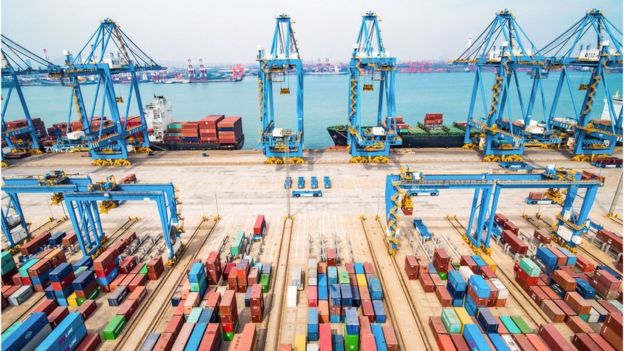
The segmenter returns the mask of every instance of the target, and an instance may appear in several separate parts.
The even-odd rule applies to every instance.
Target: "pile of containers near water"
[[[282,350],[319,350],[323,351],[340,350],[398,350],[398,342],[393,328],[388,324],[381,283],[376,274],[373,264],[369,262],[355,262],[338,265],[337,250],[330,248],[327,252],[327,260],[323,262],[311,258],[308,263],[308,275],[307,300],[308,312],[307,335],[300,334],[295,336],[294,345],[286,344],[280,346]],[[297,307],[297,290],[304,290],[303,273],[299,267],[294,267],[291,272],[291,282],[287,292],[287,307]],[[340,324],[341,333],[332,333],[332,324]]]

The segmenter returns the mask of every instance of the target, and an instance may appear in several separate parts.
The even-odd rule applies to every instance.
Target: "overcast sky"
[[[361,14],[369,10],[377,12],[382,19],[381,26],[385,45],[399,61],[422,59],[451,59],[457,57],[465,48],[468,37],[476,37],[492,19],[498,10],[509,8],[537,47],[541,47],[581,18],[587,10],[595,7],[601,9],[612,22],[622,29],[622,0],[591,1],[585,0],[429,0],[425,1],[403,0],[390,1],[320,0],[297,1],[293,0],[226,0],[222,1],[158,0],[143,1],[131,0],[3,0],[2,5],[2,33],[40,55],[45,47],[53,58],[61,58],[64,48],[77,52],[96,29],[101,19],[109,17],[117,21],[125,32],[147,53],[158,62],[185,62],[188,57],[196,61],[201,57],[208,63],[254,63],[257,45],[268,47],[272,38],[275,15],[286,12],[294,19],[296,35],[302,57],[306,60],[328,58],[333,61],[347,61],[360,24]]]

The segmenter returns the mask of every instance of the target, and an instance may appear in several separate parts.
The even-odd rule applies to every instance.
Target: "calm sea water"
[[[193,121],[209,114],[242,115],[246,139],[245,148],[259,148],[258,137],[260,126],[256,77],[247,77],[243,81],[234,83],[182,84],[165,85],[148,83],[140,85],[143,105],[151,101],[154,94],[163,95],[172,103],[174,119],[182,121]],[[425,113],[443,113],[446,123],[466,120],[474,73],[398,74],[396,78],[396,101],[397,111],[410,125],[422,120]],[[305,148],[323,148],[334,145],[326,131],[327,126],[347,123],[348,75],[335,76],[304,76],[304,104]],[[71,94],[70,89],[62,86],[32,86],[23,88],[32,115],[41,117],[48,127],[53,123],[68,121]],[[295,108],[296,88],[294,80],[290,85],[291,95],[276,95],[276,123],[278,127],[295,128]],[[376,117],[378,90],[364,93],[362,103],[364,120],[372,123]],[[577,91],[579,84],[587,81],[590,73],[574,72],[571,81],[577,107],[581,103],[584,91]],[[558,77],[556,73],[543,80],[547,112],[550,107]],[[567,91],[562,96],[557,115],[571,115],[574,111]],[[21,111],[17,96],[13,96],[7,112],[7,120],[20,119]],[[609,74],[607,83],[613,95],[617,90],[622,94],[622,74]],[[604,95],[602,89],[598,92],[592,116],[598,116],[602,112]],[[525,72],[518,75],[527,99],[531,81]],[[90,110],[95,86],[83,86],[83,92]],[[517,97],[514,92],[511,112],[512,120],[521,116]],[[534,119],[543,120],[546,113],[539,98],[534,113]],[[127,100],[128,86],[119,85],[116,93]],[[490,77],[485,86],[488,101],[492,81]],[[479,102],[475,115],[484,115],[483,106]],[[126,105],[119,103],[120,113],[125,114]],[[136,114],[136,108],[130,108],[130,114]],[[76,113],[72,111],[72,121]],[[2,96],[6,97],[5,89]]]

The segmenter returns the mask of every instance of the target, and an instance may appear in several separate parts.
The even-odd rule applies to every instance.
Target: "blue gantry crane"
[[[349,67],[350,79],[349,83],[348,114],[349,122],[347,140],[348,140],[352,163],[389,163],[388,157],[391,145],[400,145],[402,141],[397,132],[396,125],[395,82],[396,58],[391,56],[383,43],[379,25],[380,19],[374,12],[363,14],[357,41],[354,45]],[[376,125],[372,126],[363,126],[362,93],[374,91],[375,82],[377,81],[378,97]]]
[[[304,127],[303,95],[304,91],[303,82],[303,67],[293,29],[293,22],[287,14],[282,14],[277,17],[272,44],[269,53],[260,47],[256,58],[259,63],[258,80],[259,103],[261,124],[260,138],[264,154],[267,158],[266,163],[273,164],[281,164],[287,162],[299,164],[303,163]],[[279,86],[279,95],[290,95],[290,78],[292,74],[296,80],[296,126],[294,130],[279,127],[275,125],[274,92],[274,83]]]
[[[549,127],[574,133],[574,159],[580,161],[589,160],[598,155],[611,156],[617,142],[622,140],[622,110],[616,111],[611,91],[607,83],[607,76],[611,69],[623,66],[622,31],[614,26],[598,9],[592,9],[571,27],[539,51],[539,55],[546,57],[546,67],[551,70],[560,69],[559,79],[548,118]],[[570,71],[590,71],[589,81],[579,86],[578,90],[584,91],[582,102],[578,106],[578,99],[575,95],[570,80]],[[592,111],[597,93],[602,85],[606,100],[608,115],[606,119],[592,120]],[[561,96],[565,90],[570,95],[574,115],[569,117],[556,116]]]
[[[72,109],[75,108],[76,117],[82,124],[87,146],[94,165],[129,165],[128,154],[128,145],[133,143],[136,152],[149,152],[149,137],[139,87],[139,79],[137,75],[147,71],[165,69],[159,65],[140,48],[124,33],[116,22],[108,18],[103,20],[95,32],[81,50],[75,56],[66,51],[65,65],[60,76],[68,79],[72,90],[68,119],[68,128],[72,118]],[[96,82],[93,104],[87,107],[81,88],[82,82]],[[117,95],[115,81],[127,80],[129,84],[127,99]],[[130,126],[128,123],[132,105],[137,109],[141,124]],[[125,113],[120,112],[119,104],[124,104]],[[104,122],[103,117],[109,117],[110,124]],[[95,81],[90,79],[95,76]]]
[[[169,259],[174,261],[180,245],[178,242],[179,234],[183,232],[182,223],[178,210],[178,205],[173,184],[118,184],[109,177],[106,181],[93,183],[89,177],[71,177],[62,171],[52,171],[41,177],[25,177],[3,178],[2,190],[9,198],[9,203],[2,208],[2,230],[11,248],[18,244],[13,238],[7,219],[14,213],[20,217],[19,226],[27,230],[26,223],[19,199],[19,194],[34,194],[39,193],[52,194],[55,202],[64,202],[81,250],[84,256],[96,254],[106,240],[106,236],[101,224],[98,202],[107,201],[141,201],[150,200],[156,203]]]
[[[39,142],[39,137],[36,132],[28,106],[27,102],[21,87],[20,76],[54,73],[60,72],[60,67],[41,57],[20,45],[4,35],[1,35],[1,45],[2,65],[1,70],[3,81],[3,85],[8,88],[6,95],[3,99],[2,106],[2,139],[13,152],[24,151],[32,153],[41,153],[41,146]],[[23,115],[18,117],[23,118],[25,123],[13,127],[8,125],[7,116],[7,110],[14,90],[21,106]]]
[[[580,243],[582,234],[587,232],[587,220],[598,190],[603,184],[598,180],[581,180],[581,173],[573,170],[559,169],[550,167],[530,173],[494,173],[466,174],[445,174],[435,175],[412,172],[407,168],[402,168],[400,174],[387,174],[385,189],[385,210],[387,226],[386,240],[389,252],[392,256],[398,248],[397,238],[401,206],[404,197],[409,197],[413,193],[425,190],[430,191],[461,190],[475,190],[465,238],[474,250],[489,254],[490,238],[493,232],[494,216],[496,212],[501,191],[505,189],[567,189],[561,212],[557,215],[557,227],[553,231],[553,239],[562,245],[572,249]],[[581,189],[585,189],[581,206],[575,212],[573,205]]]
[[[536,47],[517,22],[510,11],[504,10],[497,13],[495,18],[461,55],[453,63],[460,65],[474,65],[475,77],[472,90],[465,133],[465,148],[483,148],[484,161],[521,161],[525,145],[525,128],[530,125],[536,100],[540,97],[545,105],[541,81],[542,75],[543,58],[538,55]],[[528,99],[527,100],[518,77],[518,71],[529,70],[533,81]],[[491,91],[491,100],[488,107],[484,85],[484,74],[492,70],[495,76]],[[475,115],[476,105],[480,99],[483,109],[483,116]],[[520,113],[514,121],[512,110],[519,106]],[[511,96],[517,94],[517,102]]]

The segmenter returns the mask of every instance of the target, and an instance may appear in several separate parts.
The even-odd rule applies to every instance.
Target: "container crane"
[[[41,146],[39,142],[39,137],[36,132],[21,85],[19,77],[27,75],[46,74],[56,72],[60,72],[60,67],[52,63],[47,59],[37,55],[5,36],[1,34],[1,49],[2,61],[1,74],[3,79],[11,79],[3,82],[8,88],[6,95],[3,99],[2,106],[2,139],[13,152],[17,152],[26,151],[32,153],[41,153]],[[12,126],[7,120],[7,109],[14,90],[17,95],[22,109],[24,122],[16,126]]]
[[[264,154],[267,158],[266,163],[273,164],[280,164],[287,162],[299,164],[303,163],[304,124],[303,101],[303,68],[292,25],[291,18],[285,14],[281,14],[276,19],[276,24],[270,52],[266,53],[264,49],[259,46],[257,59],[259,63],[258,84],[261,126],[260,136]],[[279,86],[279,95],[290,95],[290,77],[292,73],[296,80],[296,128],[292,131],[275,126],[274,95],[274,82]]]
[[[615,109],[611,91],[606,80],[608,72],[614,68],[621,68],[623,64],[622,39],[622,31],[614,26],[603,14],[600,10],[593,9],[571,27],[539,51],[539,55],[546,57],[546,65],[548,69],[560,69],[559,79],[548,118],[548,125],[553,128],[569,132],[574,134],[574,154],[573,159],[579,161],[586,161],[598,156],[611,156],[618,141],[622,141],[622,110]],[[569,76],[571,70],[590,71],[589,81],[579,86],[578,90],[585,91],[581,105],[577,105],[578,99],[573,92]],[[593,119],[591,115],[595,99],[601,85],[605,95],[608,118]],[[561,95],[564,90],[568,92],[571,98],[574,115],[570,117],[556,117]],[[588,41],[593,44],[584,45]]]
[[[149,141],[147,125],[144,114],[137,73],[148,71],[158,71],[164,69],[139,48],[121,29],[116,22],[108,18],[103,20],[98,28],[81,50],[74,56],[69,51],[65,53],[65,66],[60,76],[68,78],[72,89],[71,101],[68,117],[68,123],[72,118],[72,105],[75,106],[77,118],[82,124],[87,146],[94,165],[102,166],[115,165],[119,166],[131,164],[128,158],[128,145],[134,141],[134,150],[138,152],[149,152]],[[82,82],[95,75],[97,83],[92,106],[87,107],[81,89]],[[128,97],[117,96],[113,76],[127,76],[130,80]],[[140,123],[130,126],[128,122],[130,109],[133,104],[138,112]],[[125,104],[125,112],[123,117],[118,104]],[[110,118],[110,124],[103,119],[107,114]],[[96,117],[96,113],[100,113],[101,119]]]
[[[349,67],[350,76],[348,106],[349,125],[347,138],[349,144],[352,163],[387,163],[391,145],[400,145],[402,141],[397,132],[395,120],[396,116],[395,89],[396,57],[391,57],[383,44],[379,24],[380,20],[376,14],[371,11],[362,15],[362,20],[356,43],[354,45]],[[362,109],[361,101],[363,92],[373,92],[375,83],[378,82],[377,87],[379,91],[377,115],[377,120],[375,126],[363,126]]]
[[[495,18],[486,28],[453,63],[459,65],[475,65],[475,74],[465,132],[465,148],[482,148],[484,153],[483,161],[521,161],[525,145],[525,128],[529,126],[537,97],[541,96],[544,103],[541,79],[543,60],[537,53],[537,49],[509,10],[504,10],[497,13]],[[533,81],[528,101],[525,101],[518,77],[518,71],[529,70]],[[484,86],[484,74],[488,71],[495,71],[495,77],[488,111]],[[512,95],[515,89],[520,115],[514,122],[512,115]],[[483,116],[475,116],[475,107],[480,99],[483,106]],[[474,132],[479,132],[479,139],[473,140]]]
[[[505,189],[567,189],[561,212],[557,216],[556,228],[552,230],[552,238],[562,245],[572,250],[581,243],[581,235],[587,233],[589,215],[599,188],[604,184],[597,179],[581,180],[581,172],[549,166],[545,169],[535,170],[531,173],[434,174],[425,174],[411,171],[407,168],[402,168],[400,174],[389,174],[386,178],[385,190],[386,238],[389,254],[394,255],[398,249],[399,219],[404,199],[422,191],[440,191],[473,189],[474,193],[468,224],[464,238],[470,245],[474,251],[480,251],[489,254],[490,239],[493,232],[494,217],[496,212],[501,191]],[[578,211],[574,210],[573,205],[576,197],[581,197],[583,201]],[[585,189],[583,196],[578,192]]]
[[[188,76],[190,80],[194,80],[196,78],[195,73],[195,69],[192,63],[192,59],[191,61],[190,57],[187,61],[187,68]]]

